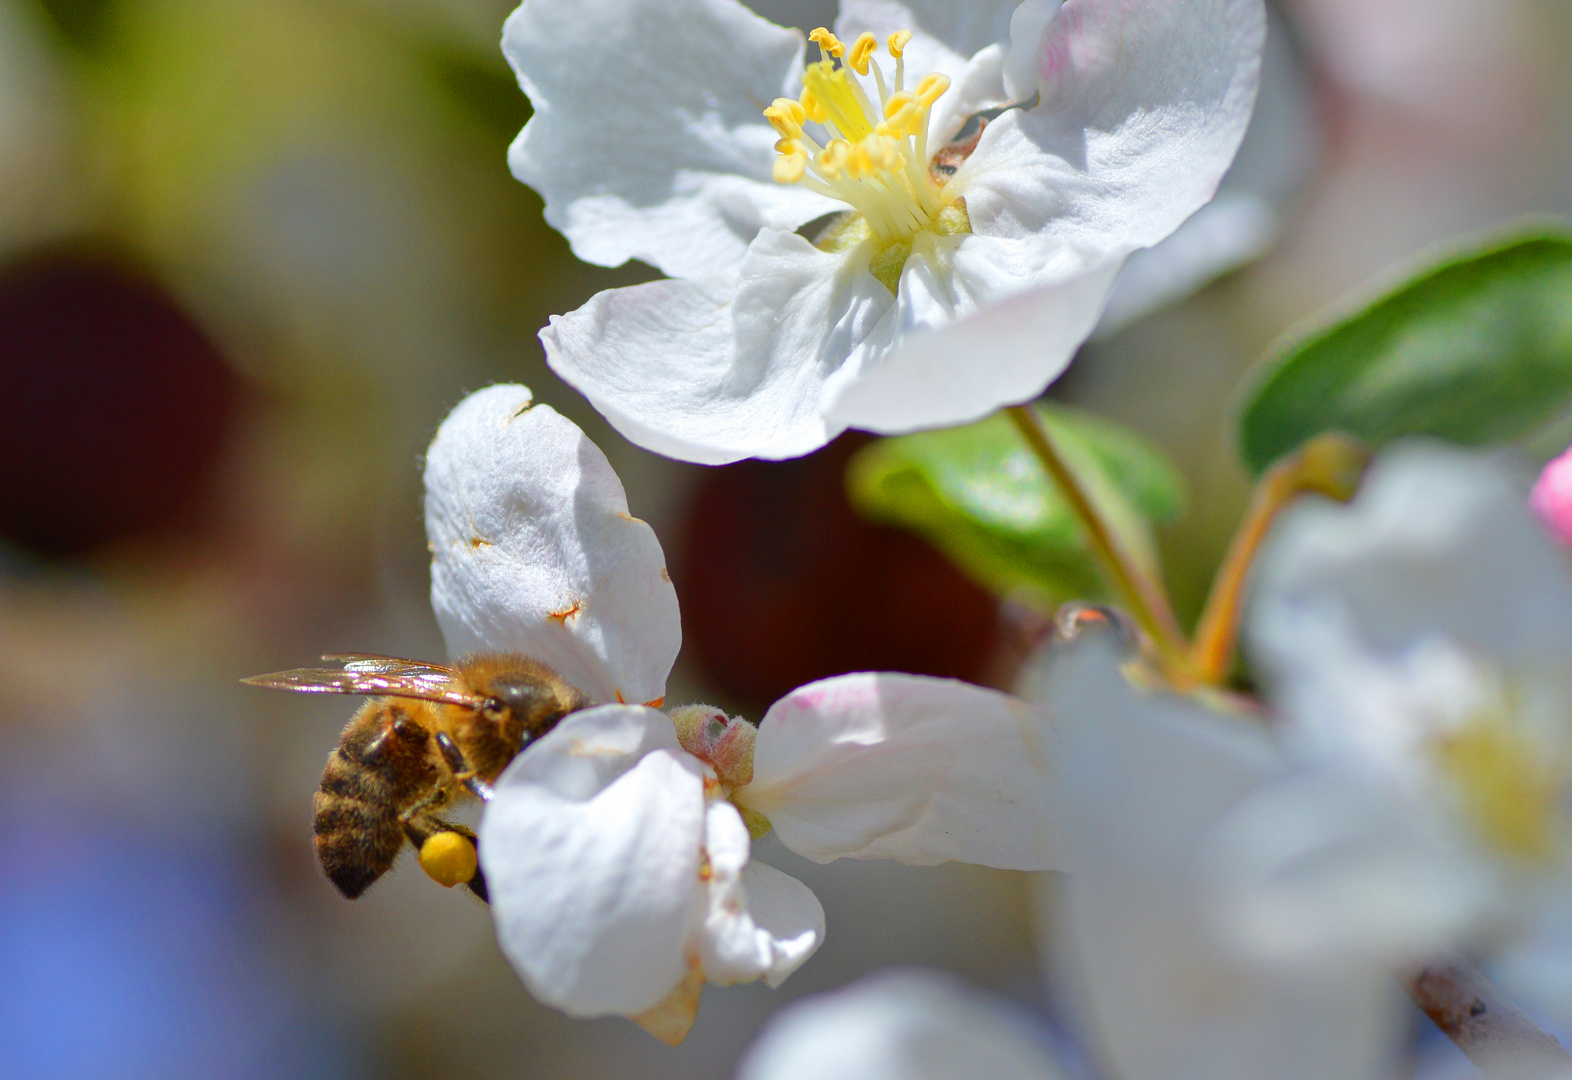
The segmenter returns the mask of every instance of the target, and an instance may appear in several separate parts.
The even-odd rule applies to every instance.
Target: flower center
[[[680,744],[684,750],[709,766],[714,772],[714,781],[706,780],[705,793],[707,799],[716,798],[731,799],[733,789],[744,786],[751,781],[753,773],[753,752],[758,729],[741,717],[730,717],[722,710],[709,705],[695,704],[671,710],[670,714]],[[756,811],[739,806],[738,810],[749,829],[751,837],[756,840],[767,834],[771,827],[768,819]]]
[[[1454,785],[1463,809],[1477,834],[1497,850],[1526,862],[1541,862],[1553,856],[1558,838],[1558,818],[1563,772],[1554,761],[1548,761],[1514,719],[1506,702],[1498,702],[1497,706],[1476,712],[1459,728],[1436,740],[1433,748],[1442,771]]]
[[[1561,837],[1560,812],[1567,771],[1565,758],[1537,737],[1534,704],[1515,688],[1513,680],[1493,664],[1459,654],[1460,664],[1451,679],[1440,679],[1436,685],[1447,699],[1433,704],[1425,740],[1438,772],[1452,792],[1464,820],[1479,839],[1502,854],[1527,863],[1541,863],[1553,857]]]
[[[894,83],[889,83],[875,58],[879,43],[872,33],[864,33],[848,48],[828,30],[820,27],[809,36],[820,48],[822,60],[806,66],[801,99],[778,98],[763,112],[780,136],[772,175],[777,182],[799,184],[851,206],[862,224],[837,224],[831,251],[871,237],[880,247],[870,268],[894,292],[889,269],[893,264],[896,283],[913,235],[925,229],[943,233],[970,232],[963,203],[948,201],[928,170],[927,130],[930,108],[951,84],[944,74],[926,74],[910,89],[906,89],[903,52],[912,35],[908,30],[891,34],[885,43],[894,62]],[[857,76],[871,75],[877,91],[877,105]],[[828,136],[821,145],[803,126],[811,121]]]

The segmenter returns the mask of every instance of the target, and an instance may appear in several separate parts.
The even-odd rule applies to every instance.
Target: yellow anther
[[[846,63],[860,75],[868,75],[870,57],[878,50],[877,38],[870,32],[863,32],[852,45]]]
[[[884,110],[886,118],[893,119],[898,112],[915,104],[915,95],[910,91],[900,91],[890,96],[885,103]]]
[[[949,87],[951,80],[945,75],[938,73],[931,73],[924,76],[919,82],[915,90],[915,95],[918,101],[925,107],[931,107],[937,99],[945,93]]]
[[[846,140],[838,139],[832,141],[816,156],[815,163],[817,170],[827,179],[836,179],[846,167],[851,154],[851,146]]]
[[[783,138],[774,143],[774,148],[779,154],[790,156],[806,152],[801,142],[795,138]]]
[[[864,141],[872,141],[876,147],[872,152],[874,159],[881,169],[888,171],[894,171],[900,168],[901,164],[900,146],[895,139],[887,134],[877,134]]]
[[[796,183],[804,176],[808,159],[805,152],[777,157],[772,164],[772,177],[776,182],[784,184]]]
[[[822,124],[828,120],[828,113],[809,87],[805,86],[802,92],[799,104],[804,111],[806,119]]]
[[[918,103],[913,93],[909,91],[902,91],[890,96],[885,105],[886,122],[879,126],[887,129],[888,133],[898,138],[918,134],[923,128],[925,121],[925,110]]]
[[[443,831],[434,834],[425,840],[419,851],[419,861],[422,868],[432,879],[449,888],[470,882],[475,876],[478,866],[477,852],[472,841],[461,834],[451,831]]]
[[[822,52],[837,58],[842,57],[845,51],[845,46],[831,31],[824,27],[818,27],[809,34],[809,40],[819,46]]]
[[[892,171],[900,167],[901,162],[898,145],[892,137],[875,133],[867,136],[852,147],[846,165],[847,174],[856,180],[880,170]]]
[[[876,167],[870,155],[865,141],[852,146],[846,162],[846,174],[853,179],[860,179],[874,172]]]
[[[911,40],[912,34],[910,30],[902,30],[889,34],[887,41],[888,50],[892,57],[898,59],[902,58],[905,46]]]
[[[762,112],[765,117],[783,138],[798,138],[802,132],[802,124],[806,116],[806,111],[799,102],[786,98],[778,98]]]

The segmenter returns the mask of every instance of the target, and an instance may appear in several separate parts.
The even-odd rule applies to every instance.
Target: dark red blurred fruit
[[[0,536],[46,556],[75,556],[116,541],[182,526],[199,506],[237,405],[238,382],[213,344],[164,289],[117,258],[75,249],[39,253],[0,269]]]
[[[713,470],[704,480],[691,510],[677,580],[683,613],[685,644],[717,687],[743,701],[763,706],[799,685],[829,675],[862,670],[888,670],[978,679],[995,645],[999,628],[993,599],[954,569],[938,552],[911,534],[869,524],[856,516],[845,497],[842,477],[847,459],[867,438],[850,434],[811,457],[784,462],[744,462]]]

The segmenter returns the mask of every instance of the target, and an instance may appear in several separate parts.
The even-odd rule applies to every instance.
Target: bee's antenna
[[[490,802],[494,794],[491,786],[474,775],[463,752],[446,732],[437,732],[436,739],[440,750],[446,762],[461,779],[463,786],[478,799],[484,802]]]

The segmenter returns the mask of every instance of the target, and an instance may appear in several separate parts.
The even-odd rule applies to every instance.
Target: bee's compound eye
[[[467,883],[473,879],[478,869],[478,856],[474,845],[467,837],[452,831],[440,831],[425,840],[419,851],[419,861],[422,868],[433,880],[448,888]]]
[[[492,701],[496,702],[499,711],[503,708],[510,710],[518,719],[531,720],[554,704],[555,697],[550,688],[534,678],[521,675],[502,675],[493,680],[489,688],[495,696]]]

